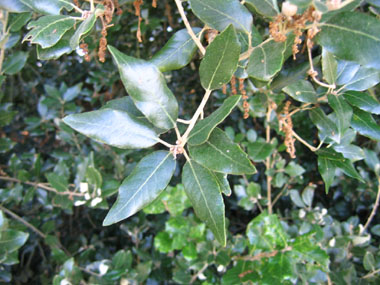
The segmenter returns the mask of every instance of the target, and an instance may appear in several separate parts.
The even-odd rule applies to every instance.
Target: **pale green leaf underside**
[[[73,50],[77,48],[79,45],[81,38],[87,34],[88,34],[95,24],[96,20],[96,18],[95,14],[92,14],[86,18],[77,28],[73,36],[70,41],[70,46]]]
[[[64,7],[67,11],[71,11],[73,9],[73,5],[72,5],[70,0],[22,0],[20,1],[31,9],[42,14],[59,15],[61,11]],[[9,0],[12,1],[14,0]]]

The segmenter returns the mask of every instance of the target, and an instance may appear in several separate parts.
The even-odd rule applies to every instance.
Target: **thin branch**
[[[98,277],[96,278],[101,278],[102,276],[102,275],[89,270],[83,267],[80,267],[78,266],[79,269],[84,272],[93,276]]]
[[[370,224],[375,215],[380,202],[380,177],[378,177],[378,187],[376,199],[374,206],[371,212],[370,216],[369,216],[367,221],[363,228],[361,229],[360,234],[361,236],[364,233]]]
[[[240,61],[244,60],[249,58],[254,49],[260,47],[265,44],[274,39],[271,36],[264,41],[262,42],[258,45],[252,48],[250,43],[249,46],[248,50],[240,55],[239,60]],[[252,41],[251,38],[250,34],[248,34],[249,36],[249,41]]]
[[[207,263],[193,276],[192,277],[190,281],[190,284],[194,283],[199,276],[200,275],[208,268],[209,264]]]
[[[167,147],[170,148],[174,147],[174,146],[170,144],[165,141],[161,140],[160,138],[156,138],[157,141]]]
[[[361,278],[365,279],[370,278],[374,276],[380,272],[380,268],[376,270],[371,272]]]
[[[179,118],[178,117],[177,122],[184,124],[188,124],[186,125],[190,124],[191,120],[184,120]]]

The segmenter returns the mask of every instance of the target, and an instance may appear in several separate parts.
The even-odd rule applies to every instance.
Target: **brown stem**
[[[380,177],[378,177],[378,187],[376,199],[374,206],[368,219],[366,223],[360,232],[360,234],[363,234],[366,230],[371,222],[375,215],[380,202]]]

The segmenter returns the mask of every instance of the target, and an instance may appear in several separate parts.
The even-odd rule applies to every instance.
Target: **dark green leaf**
[[[313,241],[312,237],[308,235],[303,235],[305,236],[298,236],[295,240],[291,245],[292,249],[292,253],[296,253],[301,256],[303,260],[310,262],[315,262],[322,266],[326,270],[329,266],[330,260],[329,256],[319,245],[314,242]]]
[[[15,144],[12,140],[6,137],[4,138],[0,138],[0,153],[4,153],[12,149]]]
[[[376,122],[370,113],[361,110],[356,108],[354,108],[354,112],[351,123],[352,128],[359,132],[361,134],[375,140],[380,141],[380,127]]]
[[[28,53],[26,52],[18,51],[14,53],[9,55],[8,56],[5,61],[4,61],[2,70],[5,74],[12,75],[18,73],[24,66],[26,62],[28,57]]]
[[[336,82],[338,86],[344,85],[349,83],[361,67],[358,63],[340,60],[338,61],[337,70],[337,78]]]
[[[189,198],[197,216],[210,228],[219,242],[224,246],[226,245],[226,232],[225,215],[224,202],[218,184],[215,179],[213,174],[207,169],[192,160],[188,160],[183,169],[182,178],[185,188],[186,193]]]
[[[136,107],[130,96],[124,96],[124,97],[117,99],[112,100],[107,102],[102,108],[106,108],[123,111],[139,119],[144,119],[145,117]]]
[[[372,68],[368,68],[360,66],[359,70],[358,70],[348,83],[342,86],[341,88],[347,90],[363,91],[368,89],[374,86],[380,82],[380,71],[376,69]]]
[[[70,45],[70,40],[74,32],[75,31],[71,30],[64,34],[62,38],[53,46],[49,48],[44,49],[39,46],[38,44],[37,49],[37,53],[38,59],[43,60],[52,60],[57,59],[63,55],[72,52],[73,50]]]
[[[359,108],[364,111],[379,115],[380,113],[380,104],[377,100],[367,93],[361,92],[352,91],[348,91],[343,94],[343,95],[346,100],[352,105]]]
[[[216,127],[211,134],[208,141],[201,145],[193,146],[189,146],[190,155],[194,160],[213,171],[230,174],[252,174],[256,172],[255,168],[249,160],[246,155],[237,144],[233,143],[223,131]]]
[[[340,153],[346,158],[352,161],[355,161],[364,159],[365,155],[363,149],[355,145],[336,145],[338,146],[334,146],[334,150]]]
[[[262,284],[284,284],[284,281],[290,279],[296,275],[294,271],[295,271],[290,254],[291,253],[285,252],[281,252],[273,257],[268,259],[267,262],[265,262],[261,272],[263,276],[262,279]]]
[[[313,109],[309,111],[310,117],[312,121],[317,127],[321,134],[329,136],[332,139],[338,143],[340,142],[339,131],[337,126],[332,120],[327,117],[323,111],[319,108],[315,109]]]
[[[275,145],[269,144],[271,143],[262,142],[256,141],[258,142],[249,143],[248,146],[248,154],[251,159],[256,162],[264,161],[268,156],[270,156],[275,148]]]
[[[340,141],[346,131],[350,126],[350,124],[353,112],[352,109],[348,103],[346,103],[343,97],[331,94],[328,95],[328,100],[329,104],[333,109],[335,113],[336,117],[336,124],[338,129],[339,141]]]
[[[305,171],[305,169],[301,166],[293,161],[291,161],[286,167],[284,170],[285,170],[285,173],[292,177],[296,177],[302,175]]]
[[[299,80],[284,88],[282,90],[294,99],[300,102],[311,103],[316,103],[317,101],[317,95],[314,88],[310,82],[305,80]]]
[[[147,148],[157,143],[157,139],[158,137],[151,125],[134,117],[123,111],[108,109],[103,109],[96,111],[88,112],[80,114],[69,115],[63,119],[65,123],[77,131],[97,141],[121,148]]]
[[[364,268],[368,271],[375,271],[376,269],[376,261],[374,256],[371,252],[367,251],[364,256],[363,263]]]
[[[175,127],[178,114],[178,104],[174,96],[166,84],[164,77],[155,65],[146,61],[128,56],[122,53],[115,48],[108,45],[109,52],[110,51],[119,70],[120,76],[128,93],[132,98],[137,108],[156,126],[163,129],[169,129]]]
[[[215,179],[219,186],[220,190],[224,195],[229,196],[230,196],[232,192],[228,181],[227,178],[227,174],[220,173],[216,172],[213,172]]]
[[[295,205],[301,208],[304,208],[305,206],[305,205],[302,199],[301,198],[301,197],[298,190],[290,190],[289,193],[291,199]]]
[[[73,7],[70,2],[71,1],[59,0],[22,0],[20,1],[31,9],[39,13],[44,14],[59,15],[62,9],[64,8],[68,11],[72,11]]]
[[[96,18],[95,14],[91,14],[78,26],[74,34],[70,40],[70,46],[72,50],[75,50],[79,45],[81,38],[89,33],[95,24],[96,20]]]
[[[205,119],[198,122],[190,133],[188,139],[188,144],[192,145],[196,145],[203,144],[209,137],[211,133],[217,125],[221,123],[232,111],[238,103],[241,97],[242,96],[229,96],[218,109]]]
[[[17,32],[21,30],[24,25],[31,19],[32,15],[32,13],[28,12],[24,13],[16,14],[11,14],[14,15],[9,21],[9,25],[8,28],[9,28],[11,32]],[[1,3],[1,0],[0,1]]]
[[[83,84],[81,83],[79,83],[67,89],[62,95],[62,99],[66,102],[72,101],[73,100],[80,94],[82,87]]]
[[[185,66],[190,62],[194,55],[197,50],[197,46],[185,28],[176,32],[169,40],[161,50],[154,55],[150,61],[158,67],[161,72],[165,72],[179,69]],[[199,33],[201,29],[199,28],[193,28],[194,33]]]
[[[322,52],[322,67],[323,77],[326,82],[330,84],[334,84],[336,83],[337,75],[337,62],[333,54],[329,52],[325,49],[323,49]]]
[[[319,156],[318,157],[318,169],[320,173],[325,184],[325,189],[326,195],[328,192],[330,187],[334,180],[336,168],[337,168],[327,157]]]
[[[22,3],[21,0],[0,0],[0,9],[2,9],[6,10],[10,12],[18,13],[25,12],[29,12],[31,9],[27,6]]]
[[[240,52],[240,46],[234,28],[230,25],[219,35],[215,37],[211,44],[207,47],[206,54],[201,63],[199,71],[202,85],[206,90],[212,90],[220,88],[231,80],[232,76],[237,69]]]
[[[68,186],[68,182],[66,178],[62,176],[55,173],[48,173],[47,175],[46,173],[46,178],[47,178],[51,186],[57,190],[59,192],[63,192],[67,191]]]
[[[266,17],[270,18],[275,17],[278,13],[279,15],[279,9],[276,0],[246,0],[245,3],[248,7],[252,7],[256,12]]]
[[[209,26],[214,29],[221,31],[231,24],[239,31],[243,31],[247,33],[251,33],[252,20],[253,22],[252,16],[246,8],[237,0],[210,0],[206,1],[202,0],[190,0],[191,7],[195,15]]]
[[[10,253],[18,249],[25,244],[25,243],[29,236],[29,234],[24,232],[9,229],[1,232],[0,245],[0,252],[2,252],[6,250],[6,252]]]
[[[176,163],[170,152],[164,151],[156,151],[142,159],[127,178],[123,182],[119,189],[119,195],[117,200],[110,210],[105,219],[102,225],[107,226],[116,223],[129,217],[137,212],[155,200],[166,187],[170,181],[176,167]]]

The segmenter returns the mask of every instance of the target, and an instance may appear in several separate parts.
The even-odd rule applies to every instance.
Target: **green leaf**
[[[66,178],[61,175],[59,175],[56,173],[48,173],[47,175],[46,173],[46,177],[51,186],[59,192],[63,192],[67,191],[68,186],[68,182]]]
[[[262,275],[262,279],[261,284],[284,284],[286,280],[288,280],[296,276],[294,266],[289,252],[281,252],[274,256],[268,259],[264,264],[261,271]]]
[[[169,129],[175,127],[178,114],[178,104],[173,94],[167,86],[164,77],[155,65],[146,61],[128,56],[122,53],[112,46],[108,46],[108,47],[119,70],[120,76],[128,93],[132,98],[137,108],[156,126],[163,129]]]
[[[6,137],[4,138],[0,138],[0,153],[5,153],[12,149],[15,144],[12,140]]]
[[[133,101],[130,96],[125,96],[121,98],[108,101],[101,109],[106,108],[123,111],[139,119],[144,119],[145,117],[136,107]]]
[[[374,256],[371,252],[367,251],[364,256],[363,260],[363,264],[364,268],[368,271],[375,271],[376,269],[376,261]]]
[[[337,78],[336,82],[338,86],[344,85],[349,83],[361,67],[358,63],[340,60],[338,61],[337,70]]]
[[[354,129],[362,135],[366,136],[374,140],[380,141],[380,127],[374,119],[370,113],[361,110],[357,108],[354,108],[354,112],[351,123],[352,128]]]
[[[254,48],[251,54],[247,68],[248,75],[258,80],[265,81],[269,81],[280,71],[283,64],[284,58],[284,52],[286,47],[285,43],[280,43],[270,40]]]
[[[304,235],[302,236],[298,236],[295,240],[290,246],[292,247],[292,254],[297,254],[305,261],[311,262],[315,262],[322,266],[327,271],[329,266],[330,260],[329,255],[313,240],[312,236],[308,235]]]
[[[208,141],[201,145],[193,146],[189,146],[189,150],[191,158],[211,170],[218,172],[230,174],[252,174],[256,172],[255,168],[249,160],[246,155],[237,144],[233,143],[223,131],[216,127],[211,134]]]
[[[15,251],[25,244],[25,243],[29,236],[29,234],[24,232],[9,229],[1,232],[0,245],[0,252],[6,251],[8,253]]]
[[[353,114],[353,111],[351,107],[348,103],[346,103],[343,97],[331,94],[329,94],[328,97],[328,101],[330,106],[331,106],[335,113],[336,117],[336,124],[338,129],[339,141],[340,141],[344,134],[350,126],[351,119]]]
[[[317,95],[313,86],[309,81],[303,80],[299,80],[295,82],[282,89],[282,90],[294,99],[300,102],[311,103],[316,103],[317,101]]]
[[[66,54],[71,53],[73,50],[70,45],[70,39],[72,35],[70,31],[64,35],[55,45],[49,48],[44,49],[39,46],[38,44],[37,49],[37,56],[39,60],[52,60],[57,59],[63,55]]]
[[[37,44],[44,48],[48,48],[54,46],[62,37],[67,31],[73,28],[75,24],[75,20],[68,16],[62,15],[50,15],[41,17],[36,21],[33,21],[28,24],[27,28],[32,30],[24,37],[23,41],[29,41],[33,44]]]
[[[326,116],[324,112],[319,108],[315,109],[313,109],[309,111],[310,117],[312,121],[316,126],[321,133],[321,134],[329,136],[332,139],[338,143],[340,142],[340,140],[338,128],[336,124],[330,119]]]
[[[70,47],[74,50],[78,47],[80,42],[81,38],[89,33],[95,24],[96,20],[96,18],[95,14],[91,14],[79,25],[74,34],[70,40]]]
[[[321,24],[322,29],[318,37],[318,41],[325,49],[341,59],[356,62],[369,67],[380,69],[380,59],[377,55],[380,48],[380,36],[378,32],[380,29],[380,21],[377,19],[366,14],[357,12],[344,12],[338,14],[330,19],[328,22]]]
[[[285,171],[285,173],[292,177],[296,177],[302,175],[304,172],[305,174],[305,169],[301,166],[293,161],[292,161],[286,166]]]
[[[32,13],[30,12],[25,12],[27,13],[14,14],[10,14],[14,16],[10,18],[8,28],[12,32],[17,32],[21,30],[24,25],[31,19],[32,15]]]
[[[372,68],[366,68],[361,66],[359,69],[351,79],[348,83],[342,86],[341,89],[349,90],[362,91],[366,90],[376,85],[380,82],[380,71],[376,69]]]
[[[27,60],[28,56],[28,52],[17,51],[17,52],[7,56],[6,60],[4,61],[2,70],[5,74],[9,75],[13,75],[19,72],[24,66]]]
[[[246,0],[245,3],[248,7],[252,7],[255,11],[263,16],[270,18],[275,17],[278,13],[279,15],[279,9],[276,0]]]
[[[72,11],[73,7],[70,2],[70,0],[22,0],[20,1],[31,9],[39,13],[44,14],[59,15],[62,9],[64,8],[68,11]]]
[[[236,95],[235,96],[231,96],[227,98],[219,108],[208,117],[198,122],[190,133],[188,139],[188,144],[193,145],[197,145],[202,144],[207,141],[211,133],[217,125],[221,123],[232,111],[238,103],[241,97]]]
[[[81,133],[99,142],[122,148],[147,148],[157,143],[158,136],[151,125],[134,117],[123,111],[108,109],[102,109],[102,110],[70,115],[64,118],[63,121],[72,128]]]
[[[30,8],[22,3],[21,0],[0,0],[0,9],[6,10],[10,12],[16,13],[29,12],[30,10]]]
[[[205,23],[212,28],[220,31],[224,30],[228,26],[232,24],[237,31],[243,31],[246,33],[250,33],[253,20],[252,16],[246,8],[237,0],[210,0],[206,1],[202,0],[190,0],[191,7],[195,15]]]
[[[229,182],[228,182],[227,178],[227,174],[220,173],[216,172],[211,172],[214,174],[216,182],[218,183],[220,190],[224,195],[229,196],[232,194],[232,193]]]
[[[256,162],[264,161],[268,156],[270,156],[275,148],[275,145],[269,143],[258,141],[257,142],[249,143],[248,146],[248,154],[251,159]]]
[[[325,191],[327,195],[329,190],[329,189],[334,180],[335,174],[337,168],[332,162],[332,161],[327,158],[322,156],[318,156],[318,169],[320,173],[325,184]]]
[[[188,160],[183,168],[182,180],[185,187],[185,191],[188,196],[197,216],[210,228],[219,242],[224,246],[226,245],[226,232],[225,215],[224,202],[217,183],[212,173],[207,169],[192,160]]]
[[[119,189],[119,194],[117,200],[108,213],[103,223],[104,227],[116,223],[129,217],[137,212],[155,200],[166,187],[170,181],[176,167],[176,163],[170,152],[164,151],[156,151],[143,158],[137,165],[132,172],[123,182]]]
[[[237,69],[240,52],[240,45],[238,41],[236,33],[233,26],[229,25],[222,33],[215,37],[211,44],[207,47],[205,56],[201,63],[199,71],[202,85],[206,90],[212,90],[220,88],[231,80],[232,76]]]
[[[155,54],[151,59],[150,62],[154,64],[158,67],[161,72],[165,72],[179,69],[185,66],[190,62],[194,55],[197,50],[197,46],[185,28],[176,32],[169,40],[162,49]],[[193,28],[194,33],[198,33],[202,30],[199,28]]]
[[[380,104],[377,100],[367,93],[361,92],[352,91],[348,91],[343,94],[343,95],[346,100],[352,105],[364,111],[365,111],[378,115],[380,114]]]
[[[322,49],[322,67],[323,77],[326,82],[330,84],[334,84],[336,83],[337,75],[337,62],[333,54],[329,52],[325,49]]]
[[[359,147],[355,145],[336,145],[335,147],[334,145],[334,150],[340,153],[346,158],[352,161],[356,161],[364,159],[365,157],[364,150]]]

